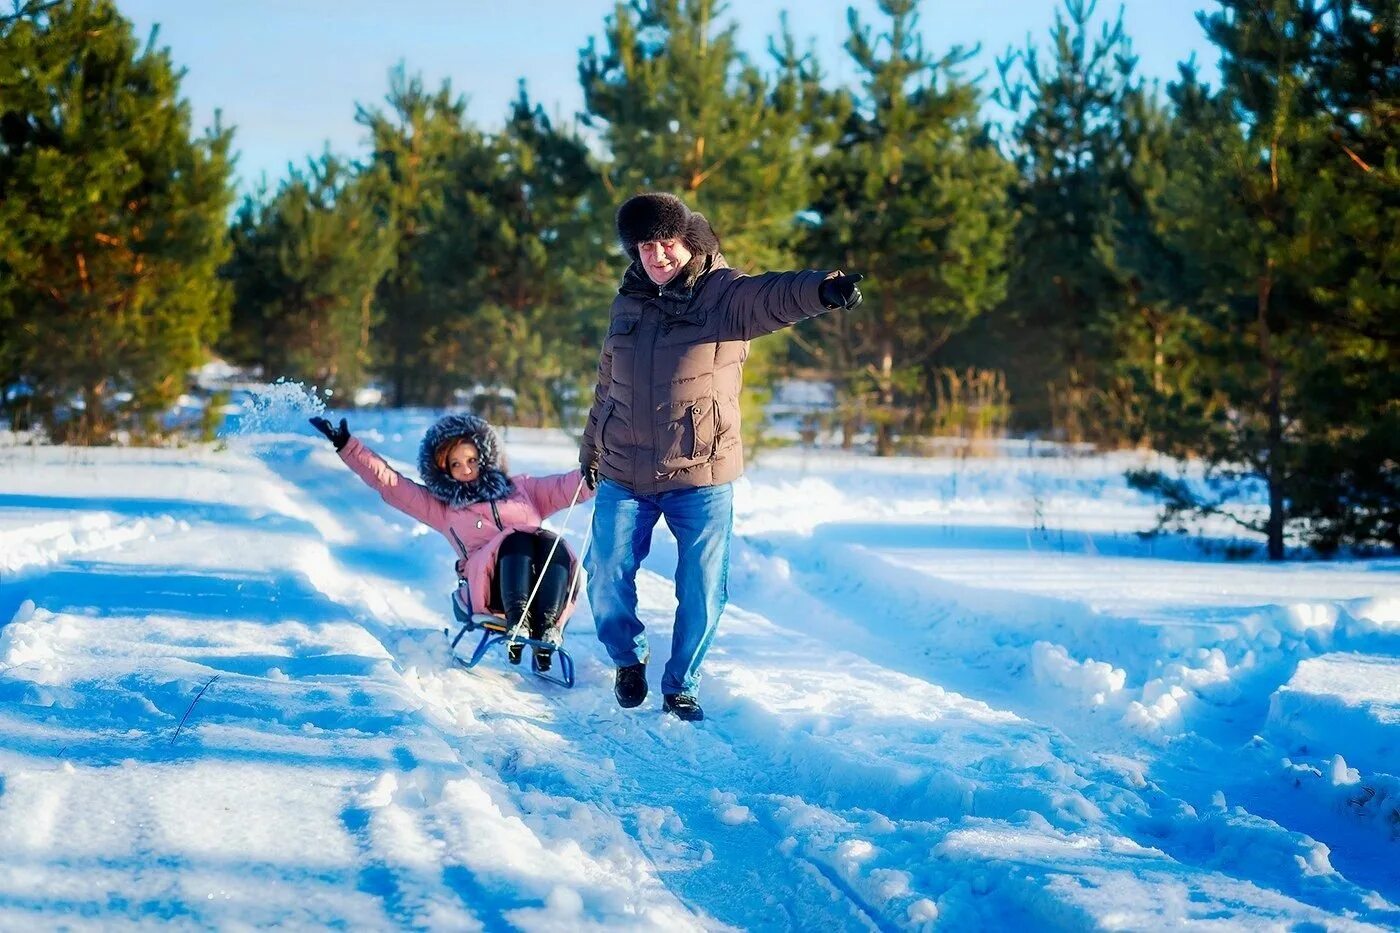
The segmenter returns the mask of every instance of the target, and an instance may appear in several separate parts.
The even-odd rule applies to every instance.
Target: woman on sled
[[[578,470],[541,477],[511,476],[496,433],[484,419],[468,414],[444,416],[427,431],[419,448],[418,467],[422,484],[405,478],[365,444],[350,435],[345,418],[335,427],[325,418],[311,418],[311,423],[332,442],[343,461],[388,504],[443,534],[458,552],[457,574],[466,581],[471,605],[462,607],[467,612],[485,612],[503,616],[507,622],[508,656],[511,664],[520,664],[523,645],[515,639],[529,637],[547,644],[534,649],[534,663],[541,672],[551,668],[553,649],[562,643],[563,629],[575,606],[574,569],[578,560],[565,542],[540,527],[544,519],[576,502],[593,497]]]

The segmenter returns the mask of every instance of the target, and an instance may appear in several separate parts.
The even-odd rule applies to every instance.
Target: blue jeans
[[[624,666],[648,660],[649,650],[645,630],[637,614],[636,573],[651,547],[652,532],[659,518],[664,517],[679,546],[675,583],[678,602],[671,649],[662,680],[662,693],[693,693],[700,678],[698,671],[713,638],[727,600],[728,566],[733,523],[732,484],[676,490],[641,496],[605,478],[598,485],[592,525],[593,542],[588,557],[588,592],[599,638],[616,665]]]

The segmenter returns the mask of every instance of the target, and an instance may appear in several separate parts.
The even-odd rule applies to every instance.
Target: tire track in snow
[[[603,666],[592,658],[579,668],[579,685],[568,694],[505,665],[499,652],[474,673],[448,669],[439,675],[453,681],[456,694],[465,691],[483,730],[461,739],[465,748],[523,801],[542,793],[577,800],[615,818],[656,866],[658,877],[687,904],[722,921],[727,917],[749,928],[806,928],[831,924],[844,915],[853,928],[881,928],[880,913],[844,886],[833,886],[823,865],[779,851],[781,840],[760,824],[724,825],[705,792],[713,785],[747,793],[767,780],[727,743],[697,728],[665,718],[652,706],[634,711],[617,710]],[[447,665],[446,642],[434,632],[418,648]],[[768,890],[770,902],[757,914],[748,902],[756,889]],[[571,625],[570,648],[592,633]],[[789,922],[775,924],[767,915],[775,910],[787,914]],[[549,738],[548,750],[540,751],[542,733]],[[714,770],[714,761],[724,762],[724,770]],[[523,699],[526,710],[511,711]]]
[[[846,851],[872,848],[869,833],[854,831],[827,844],[820,840],[800,844],[778,816],[795,794],[803,807],[842,822],[853,807],[873,815],[872,823],[883,823],[932,841],[926,846],[913,845],[915,864],[928,862],[924,855],[944,834],[927,835],[911,823],[907,807],[898,806],[898,792],[876,774],[867,781],[865,773],[826,775],[819,761],[796,762],[775,757],[773,749],[786,747],[783,716],[757,712],[721,698],[705,705],[715,713],[697,728],[662,720],[659,730],[644,729],[655,739],[655,751],[646,756],[636,751],[648,736],[629,737],[627,755],[651,764],[651,773],[664,772],[681,752],[710,765],[709,782],[751,807],[781,856],[802,866],[823,888],[851,904],[851,921],[874,929],[927,920],[937,913],[931,899],[967,883],[968,869],[955,865],[943,871],[937,863],[925,864],[915,886],[897,877],[909,874],[880,861],[866,868],[843,856]],[[639,576],[643,613],[658,643],[664,642],[671,603],[666,602],[670,580],[648,570]],[[724,642],[752,640],[734,631],[757,627],[772,629],[769,639],[794,643],[797,656],[820,657],[818,645],[735,606],[726,623],[730,631]],[[968,812],[960,794],[944,803],[920,801],[919,817],[957,818]],[[602,703],[611,709],[602,719],[646,722],[639,714],[617,711],[606,696]],[[953,916],[980,917],[969,905],[953,905]],[[765,660],[765,651],[745,644],[747,660]],[[607,735],[595,720],[581,723],[584,732]],[[723,661],[711,681],[733,681],[723,670],[731,665]],[[1009,802],[993,812],[1008,814],[1021,804]],[[961,701],[961,706],[987,710],[981,704]],[[675,796],[663,785],[664,796]],[[683,785],[674,795],[686,793]]]
[[[741,919],[746,928],[810,929],[830,926],[837,921],[832,907],[843,899],[849,907],[847,919],[861,928],[891,930],[883,915],[820,861],[784,850],[783,837],[770,821],[749,819],[735,825],[727,823],[715,796],[743,794],[747,798],[770,794],[773,778],[744,758],[711,718],[699,727],[672,721],[654,709],[586,711],[582,715],[562,697],[550,697],[576,732],[608,745],[614,764],[620,759],[633,765],[623,771],[627,785],[611,795],[607,805],[630,825],[642,848],[657,861],[665,862],[674,855],[674,846],[643,831],[641,815],[648,811],[673,812],[676,802],[693,798],[698,788],[714,785],[712,793],[686,810],[682,824],[688,838],[681,844],[693,851],[698,843],[702,848],[701,864],[689,866],[694,875],[683,888],[688,900],[715,903],[717,885],[722,893],[737,887],[731,878],[741,874],[746,883],[772,891],[779,876],[790,880],[767,905],[786,914],[786,924],[774,924],[771,917],[747,915]],[[740,763],[727,764],[728,772],[702,774],[693,767],[679,767],[673,756],[685,752],[709,762],[731,758]],[[623,736],[613,733],[620,726]]]

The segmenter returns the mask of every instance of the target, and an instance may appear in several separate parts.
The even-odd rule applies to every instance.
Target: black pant
[[[508,623],[514,627],[524,617],[526,604],[529,600],[528,629],[531,638],[539,638],[558,621],[566,605],[572,569],[572,562],[563,542],[559,542],[551,558],[548,554],[557,536],[543,530],[533,532],[516,531],[509,534],[503,541],[497,553],[490,608],[505,615]],[[531,593],[538,580],[538,589],[530,602]]]

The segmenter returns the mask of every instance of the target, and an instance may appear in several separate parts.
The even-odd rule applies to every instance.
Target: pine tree
[[[1397,222],[1394,128],[1388,117],[1400,86],[1395,54],[1376,54],[1375,37],[1391,52],[1396,50],[1396,16],[1356,4],[1277,0],[1262,4],[1231,1],[1202,23],[1221,50],[1222,89],[1214,94],[1188,76],[1172,90],[1187,135],[1176,157],[1161,217],[1163,226],[1182,257],[1193,353],[1173,392],[1158,400],[1154,424],[1158,446],[1178,455],[1197,455],[1208,465],[1205,487],[1153,473],[1136,476],[1138,484],[1167,493],[1167,518],[1221,513],[1266,536],[1268,557],[1281,560],[1290,531],[1319,547],[1400,545],[1400,480],[1396,469],[1397,319],[1400,303],[1395,271]],[[1232,500],[1257,483],[1268,505],[1260,517]]]
[[[1290,497],[1291,514],[1303,521],[1309,541],[1325,552],[1345,546],[1400,548],[1400,359],[1400,4],[1393,0],[1338,0],[1321,8],[1319,41],[1314,63],[1316,103],[1325,118],[1329,167],[1314,190],[1318,213],[1334,224],[1333,247],[1322,255],[1315,283],[1315,297],[1329,312],[1325,322],[1328,364],[1306,372],[1302,390],[1309,403],[1311,422],[1320,427],[1303,442],[1299,482]]]
[[[1149,407],[1173,391],[1178,375],[1188,363],[1190,324],[1183,305],[1188,293],[1182,256],[1161,227],[1160,219],[1170,210],[1165,200],[1171,187],[1169,175],[1175,150],[1183,145],[1184,128],[1155,86],[1137,86],[1125,95],[1118,125],[1120,144],[1111,201],[1106,207],[1104,232],[1096,239],[1095,254],[1113,281],[1121,306],[1117,313],[1104,314],[1105,356],[1099,360],[1101,411],[1112,421],[1117,440],[1139,443],[1149,440]]]
[[[225,325],[228,295],[216,272],[227,255],[225,216],[231,200],[228,152],[232,133],[217,125],[200,137],[191,138],[189,105],[178,97],[181,75],[153,34],[142,48],[111,0],[66,0],[23,8],[0,22],[0,332],[0,361],[10,377],[21,376],[33,384],[57,436],[93,442],[108,440],[121,415],[153,413],[183,391],[185,373],[200,362]]]
[[[435,92],[428,92],[419,77],[410,78],[401,64],[391,75],[386,110],[359,106],[356,117],[370,132],[372,154],[365,171],[382,223],[390,228],[395,254],[377,292],[375,307],[380,320],[374,334],[381,371],[387,379],[394,404],[446,404],[452,397],[456,378],[442,369],[440,339],[459,309],[455,302],[468,288],[477,270],[472,264],[470,244],[455,243],[448,193],[451,187],[472,184],[453,177],[488,148],[483,134],[465,121],[465,101],[454,95],[447,81]]]
[[[511,389],[514,420],[537,424],[570,423],[586,383],[595,375],[597,345],[601,340],[595,309],[606,305],[617,284],[606,255],[612,240],[610,229],[593,215],[592,207],[604,201],[599,174],[584,142],[576,134],[556,129],[541,108],[531,102],[523,84],[502,131],[494,136],[473,186],[457,185],[448,193],[455,222],[472,227],[451,239],[475,244],[471,263],[482,273],[462,301],[462,312],[449,327],[447,345],[460,346],[465,375],[474,383]]]
[[[238,362],[260,365],[268,377],[284,377],[307,381],[349,397],[364,382],[370,358],[373,296],[393,252],[389,229],[381,225],[364,179],[356,178],[342,161],[329,154],[309,163],[305,171],[294,170],[273,197],[245,197],[229,232],[234,254],[223,272],[233,286],[233,327],[223,347]]]
[[[1120,130],[1126,101],[1138,90],[1134,62],[1120,16],[1094,37],[1091,32],[1098,0],[1065,0],[1063,12],[1056,12],[1050,60],[1044,62],[1036,45],[1008,55],[999,62],[1003,85],[994,97],[1020,117],[1008,140],[1021,176],[1014,195],[1020,219],[1014,246],[1015,261],[1007,307],[998,315],[1002,330],[1019,335],[1019,350],[1008,367],[1019,407],[1039,427],[1049,420],[1067,440],[1118,440],[1120,432],[1112,419],[1103,416],[1104,362],[1114,359],[1113,337],[1124,302],[1120,284],[1104,262],[1100,245],[1111,229],[1111,212],[1120,199],[1125,154]]]
[[[790,71],[770,80],[737,49],[737,25],[723,20],[727,6],[717,0],[636,0],[627,6],[619,3],[606,28],[608,52],[599,52],[593,39],[581,53],[580,74],[585,96],[584,124],[599,130],[610,160],[603,165],[609,189],[619,201],[642,190],[665,190],[676,194],[708,216],[734,260],[745,267],[768,268],[789,260],[779,249],[808,201],[810,150],[799,144],[804,128],[799,78]]]
[[[470,404],[486,417],[544,424],[565,419],[595,361],[597,336],[585,310],[603,304],[616,285],[600,266],[611,232],[593,219],[592,210],[603,199],[599,175],[585,143],[575,134],[558,130],[522,89],[501,132],[488,135],[467,124],[448,87],[431,96],[400,70],[392,78],[390,115],[361,108],[360,119],[371,127],[376,149],[366,174],[399,238],[396,256],[378,291],[378,306],[385,320],[376,332],[395,398],[404,403],[444,404],[469,397]]]
[[[847,48],[864,75],[863,87],[848,110],[844,131],[819,170],[821,190],[814,208],[821,221],[811,234],[813,249],[836,265],[867,272],[873,298],[855,312],[835,314],[823,327],[831,360],[846,360],[837,382],[857,397],[873,382],[877,454],[891,454],[900,403],[913,410],[905,424],[917,428],[929,415],[937,389],[938,355],[950,337],[1003,298],[1013,217],[1006,195],[1013,171],[992,143],[979,119],[980,97],[974,85],[957,75],[967,55],[956,47],[939,60],[927,55],[918,36],[915,0],[880,0],[880,9],[890,20],[889,31],[877,39],[852,10]]]

